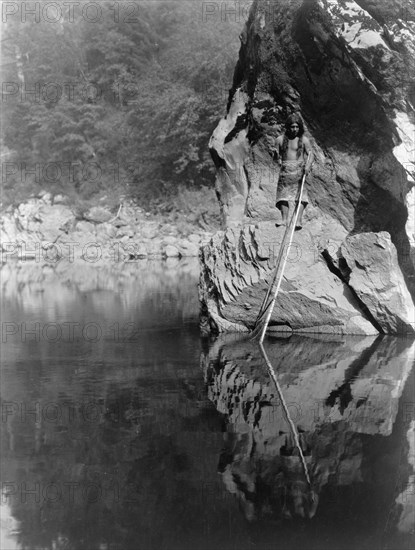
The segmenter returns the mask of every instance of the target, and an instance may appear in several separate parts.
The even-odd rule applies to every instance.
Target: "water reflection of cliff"
[[[406,435],[409,424],[408,409],[413,403],[410,389],[406,399],[400,400],[413,365],[415,344],[410,340],[394,338],[355,338],[337,339],[293,336],[287,339],[274,339],[267,343],[265,359],[256,343],[229,336],[218,339],[202,357],[209,398],[228,419],[226,443],[219,461],[219,470],[229,492],[237,495],[248,519],[314,517],[317,523],[324,517],[341,512],[346,494],[356,516],[360,514],[380,526],[390,522],[397,509],[392,504],[410,480],[407,465],[410,451]],[[301,458],[281,400],[266,365],[267,357],[274,370],[283,398],[298,435],[312,487],[308,486]],[[397,488],[397,476],[401,478]]]

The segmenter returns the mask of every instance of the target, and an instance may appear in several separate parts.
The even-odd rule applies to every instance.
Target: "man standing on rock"
[[[276,206],[281,212],[282,218],[282,222],[276,225],[287,225],[290,207],[294,207],[304,173],[308,175],[314,157],[309,139],[304,136],[304,126],[302,118],[299,114],[295,113],[288,117],[285,123],[285,133],[277,138],[276,143],[276,150],[280,167],[280,171],[277,190],[276,202]],[[305,185],[304,185],[299,213],[297,221],[296,229],[302,229],[302,217],[304,209],[308,202],[308,197]]]

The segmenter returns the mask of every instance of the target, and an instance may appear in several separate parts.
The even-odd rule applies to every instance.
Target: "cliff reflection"
[[[406,339],[377,337],[358,338],[354,337],[342,338],[293,336],[287,339],[269,339],[263,352],[256,343],[230,336],[219,338],[202,358],[209,397],[219,411],[227,416],[226,442],[217,466],[227,490],[237,496],[248,520],[261,519],[311,518],[319,514],[318,507],[322,506],[321,516],[341,514],[342,499],[346,494],[356,516],[361,513],[379,525],[390,524],[391,505],[408,483],[408,456],[411,452],[406,436],[413,406],[412,397],[398,404],[414,362],[415,343]],[[371,510],[363,510],[361,504],[371,499]],[[401,477],[401,484],[396,483],[397,475]]]

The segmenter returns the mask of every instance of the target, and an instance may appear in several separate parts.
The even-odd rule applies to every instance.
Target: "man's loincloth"
[[[300,160],[282,161],[277,188],[276,203],[277,207],[281,202],[294,203],[297,199],[301,182],[304,172],[304,161]],[[301,203],[305,206],[308,202],[308,197],[305,184],[303,188]]]

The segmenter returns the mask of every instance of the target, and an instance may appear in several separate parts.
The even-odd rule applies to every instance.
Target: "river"
[[[198,326],[197,261],[172,260],[96,267],[91,265],[42,266],[34,263],[2,266],[2,292],[1,451],[2,455],[1,550],[28,549],[78,550],[217,549],[394,550],[414,548],[414,444],[415,422],[414,387],[414,340],[407,338],[384,337],[296,336],[267,338],[264,356],[258,346],[238,336],[201,337]]]

